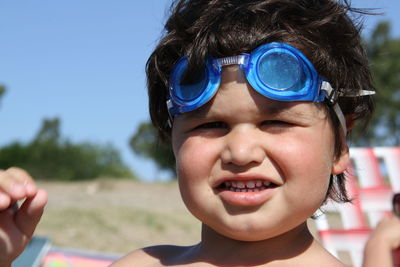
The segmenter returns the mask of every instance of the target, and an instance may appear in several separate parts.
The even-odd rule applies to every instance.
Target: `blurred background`
[[[172,241],[190,243],[198,239],[198,223],[188,215],[180,201],[174,180],[173,159],[170,149],[160,144],[149,121],[144,69],[146,61],[161,36],[170,0],[131,1],[127,0],[108,1],[104,0],[34,0],[22,1],[0,0],[0,169],[16,165],[28,169],[50,193],[50,200],[48,210],[38,230],[39,234],[50,236],[56,245],[124,253],[134,248],[159,242],[168,243]],[[377,88],[377,112],[368,131],[355,131],[353,145],[368,146],[398,146],[400,142],[400,36],[400,2],[393,0],[352,0],[353,6],[363,8],[378,8],[372,11],[384,14],[364,17],[363,39],[367,47]],[[100,230],[108,242],[93,242]],[[139,235],[137,230],[146,226],[150,228],[148,232]],[[83,230],[95,226],[99,229]]]
[[[158,145],[151,127],[145,123],[149,121],[144,69],[146,61],[161,34],[169,5],[170,0],[150,0],[137,2],[122,0],[111,2],[103,0],[37,1],[12,1],[0,0],[0,83],[2,87],[0,103],[0,149],[15,145],[7,151],[11,161],[5,162],[5,151],[0,156],[0,167],[18,164],[32,168],[40,162],[40,154],[34,159],[27,159],[22,155],[15,155],[15,151],[20,149],[23,155],[26,147],[36,142],[36,147],[31,149],[38,151],[38,143],[53,139],[57,144],[52,149],[52,155],[58,149],[61,155],[74,154],[69,160],[63,159],[54,156],[50,157],[60,169],[59,163],[82,165],[95,154],[106,165],[113,166],[113,171],[82,172],[75,175],[88,177],[101,175],[125,176],[129,173],[145,181],[165,180],[174,175],[170,167],[173,162],[169,157],[159,157],[151,143]],[[391,96],[398,87],[388,88],[399,84],[398,41],[400,34],[400,22],[397,18],[400,8],[398,1],[388,0],[354,0],[354,7],[375,8],[384,15],[367,16],[363,19],[365,23],[363,34],[377,78],[377,88]],[[383,99],[386,110],[379,110],[380,121],[373,120],[374,130],[359,143],[367,145],[374,141],[386,145],[392,145],[398,141],[400,133],[389,131],[394,135],[387,139],[387,131],[399,128],[398,110],[400,97],[397,92],[394,99]],[[48,170],[46,175],[33,171],[38,176],[50,176],[54,170]],[[65,179],[73,179],[71,174],[64,173]],[[170,151],[161,146],[168,156]],[[25,161],[35,161],[34,165]],[[47,160],[46,165],[52,164]]]

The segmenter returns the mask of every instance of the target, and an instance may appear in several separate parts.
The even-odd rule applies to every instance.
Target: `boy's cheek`
[[[173,148],[176,160],[177,167],[177,171],[180,172],[185,173],[191,170],[205,170],[211,167],[212,161],[217,158],[215,150],[216,146],[211,142],[207,141],[203,138],[189,138],[191,137],[185,139],[180,142],[175,142]]]

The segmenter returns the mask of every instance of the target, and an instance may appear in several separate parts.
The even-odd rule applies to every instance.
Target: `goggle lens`
[[[199,97],[203,92],[207,85],[208,81],[208,75],[206,71],[200,71],[197,73],[188,76],[187,67],[187,62],[186,62],[180,66],[180,70],[177,70],[176,81],[174,88],[174,92],[175,96],[184,101],[191,101]]]
[[[295,87],[300,88],[299,83],[302,79],[302,73],[300,64],[298,59],[292,55],[287,53],[273,52],[265,54],[259,59],[258,64],[258,71],[259,79],[268,87],[277,90],[282,91],[290,89],[293,90]]]

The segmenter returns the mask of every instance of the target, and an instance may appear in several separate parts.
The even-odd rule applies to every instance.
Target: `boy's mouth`
[[[247,180],[245,181],[234,180],[230,181],[225,181],[216,188],[220,191],[242,192],[257,192],[271,188],[273,188],[277,187],[277,185],[269,181],[257,180]]]

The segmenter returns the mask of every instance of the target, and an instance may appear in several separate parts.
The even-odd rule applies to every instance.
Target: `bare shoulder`
[[[121,258],[112,264],[110,267],[114,267],[143,266],[157,266],[157,259],[154,258],[150,255],[146,253],[144,249],[140,249],[132,252]]]
[[[313,256],[304,260],[305,264],[306,262],[307,264],[303,266],[315,266],[320,267],[318,266],[331,267],[346,267],[346,265],[342,263],[342,262],[327,251],[324,249],[322,252],[317,255],[313,255]]]
[[[346,267],[346,265],[344,264],[336,258],[332,256],[329,258],[324,259],[326,260],[321,260],[318,265],[314,265],[317,266],[334,267]]]
[[[167,245],[156,246],[148,247],[136,250],[130,253],[113,263],[110,267],[124,267],[141,266],[145,267],[162,266],[166,266],[179,261],[192,247],[187,247]]]
[[[298,258],[299,260],[298,264],[295,265],[298,266],[305,266],[309,267],[313,266],[318,267],[322,266],[327,267],[347,267],[340,260],[335,257],[330,253],[318,242],[314,241],[306,253],[304,253]]]

